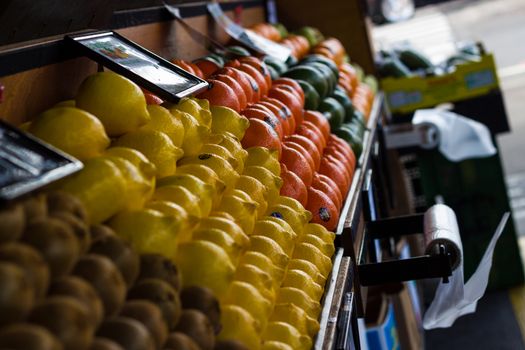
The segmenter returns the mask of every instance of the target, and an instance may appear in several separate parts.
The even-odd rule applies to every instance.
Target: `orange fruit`
[[[337,197],[343,206],[344,200],[347,198],[343,197],[343,196],[334,180],[323,174],[316,173],[316,174],[321,181],[327,184],[332,188],[335,193]]]
[[[283,85],[291,87],[298,95],[300,98],[303,105],[305,101],[305,97],[304,92],[299,84],[296,80],[290,78],[284,77],[280,77],[272,82],[272,86],[276,86]]]
[[[200,70],[202,73],[204,79],[206,79],[213,74],[219,69],[222,67],[216,62],[210,59],[205,58],[201,58],[193,62]]]
[[[323,115],[321,112],[310,110],[305,110],[304,113],[304,120],[313,123],[321,132],[326,140],[328,140],[330,136],[330,125],[328,121]]]
[[[351,82],[348,77],[344,76],[345,75],[340,75],[338,81],[338,85],[343,88],[349,98],[352,98],[354,94],[354,90],[352,86]]]
[[[265,63],[257,58],[252,56],[247,56],[249,57],[243,57],[239,58],[240,63],[245,63],[250,65],[260,72],[263,76],[265,78],[266,86],[269,88],[272,84],[272,82],[270,72],[267,67]]]
[[[296,130],[296,134],[303,136],[311,140],[316,146],[320,154],[322,154],[324,147],[324,140],[319,130],[317,128],[317,132],[313,130],[306,125],[309,122],[304,122],[303,125],[299,126]]]
[[[336,207],[338,212],[341,210],[342,202],[342,198],[339,197],[340,193],[329,185],[327,182],[322,181],[318,174],[316,174],[318,173],[314,174],[312,183],[311,187],[322,192],[327,195]]]
[[[312,50],[314,54],[319,54],[335,62],[336,62],[336,58],[333,52],[327,48],[319,46],[317,46]]]
[[[319,190],[312,188],[308,188],[308,201],[306,207],[312,214],[312,223],[317,223],[323,226],[328,230],[333,231],[336,229],[339,218],[339,212],[334,204],[328,196]]]
[[[174,59],[170,62],[176,65],[182,69],[190,73],[195,75],[195,73],[192,66],[190,65],[185,61],[178,59]]]
[[[317,134],[318,134],[324,147],[326,146],[327,142],[326,138],[324,136],[322,131],[314,124],[310,122],[307,121],[303,123],[306,128],[310,129],[316,133]]]
[[[240,112],[240,108],[239,101],[233,89],[225,83],[221,81],[213,79],[209,79],[208,81],[210,84],[209,89],[199,94],[197,97],[201,99],[207,99],[211,105],[224,106],[228,107],[236,111],[236,112]]]
[[[238,82],[232,77],[227,75],[221,74],[216,74],[212,76],[212,78],[223,82],[233,89],[238,99],[239,103],[240,110],[242,110],[246,108],[247,104],[247,97],[245,93],[244,94],[244,90]]]
[[[255,104],[255,106],[263,106],[272,111],[273,114],[280,120],[283,131],[283,135],[290,135],[291,133],[289,128],[289,124],[286,112],[281,109],[274,104],[271,103],[266,101],[260,101]]]
[[[292,93],[281,86],[277,86],[271,88],[268,94],[269,97],[274,98],[280,101],[287,106],[288,106],[291,111],[295,121],[296,128],[302,124],[303,118],[302,113],[303,115],[303,105],[298,97]]]
[[[254,103],[258,98],[258,87],[253,79],[249,75],[244,72],[232,67],[225,67],[216,72],[219,74],[224,74],[230,76],[238,82],[242,87],[246,97],[248,104]]]
[[[331,179],[335,182],[342,195],[345,196],[348,190],[349,186],[349,181],[347,173],[343,167],[334,162],[329,158],[330,156],[325,157],[323,156],[321,160],[320,166],[318,172],[325,175]]]
[[[246,131],[244,136],[241,142],[244,149],[246,149],[250,147],[254,147],[258,146],[265,147],[271,150],[277,150],[280,155],[281,153],[281,142],[278,135],[272,127],[265,122],[261,120],[257,119],[250,119],[250,125]]]
[[[281,164],[281,176],[283,183],[279,193],[283,196],[287,196],[295,199],[300,202],[304,206],[306,206],[308,193],[307,189],[304,183],[299,176],[292,172],[288,170],[284,164]]]
[[[323,155],[328,155],[332,156],[341,162],[345,167],[345,168],[349,174],[353,174],[353,173],[355,169],[355,164],[353,163],[353,159],[349,158],[348,158],[340,151],[337,148],[333,147],[327,147],[329,146],[325,147]]]
[[[193,70],[193,74],[202,79],[205,79],[204,76],[203,72],[201,70],[195,63],[191,62],[186,62],[192,69]]]
[[[358,80],[357,73],[354,67],[350,64],[345,62],[338,66],[341,75],[341,73],[342,73],[349,78],[350,78],[352,89],[355,91],[359,82]]]
[[[283,39],[280,43],[282,45],[289,48],[292,51],[291,54],[293,56],[297,59],[299,58],[300,50],[301,49],[298,44],[298,43],[292,40],[287,37],[288,38]]]
[[[161,98],[147,90],[143,89],[142,90],[146,99],[146,103],[149,105],[159,105],[163,103],[164,102]]]
[[[288,129],[289,133],[284,135],[290,135],[294,133],[296,129],[295,119],[294,118],[292,112],[288,106],[279,100],[274,98],[268,97],[262,98],[262,102],[267,102],[274,105],[278,107],[281,112],[282,115],[284,115],[288,125]]]
[[[282,146],[281,162],[286,166],[288,170],[293,172],[298,175],[307,187],[311,185],[312,180],[313,176],[313,170],[310,166],[307,159],[298,151],[286,145]]]
[[[312,171],[316,171],[316,169],[314,161],[312,157],[304,147],[297,143],[292,141],[287,140],[282,144],[287,146],[288,147],[292,148],[301,153],[307,161],[309,166],[312,170]]]
[[[295,134],[285,138],[285,141],[291,141],[298,144],[302,146],[311,157],[314,163],[313,168],[316,172],[319,167],[321,155],[316,146],[311,140],[301,135]]]
[[[238,67],[239,70],[243,71],[252,77],[255,81],[260,91],[260,95],[262,99],[262,97],[267,95],[269,88],[266,82],[264,75],[251,65],[246,63],[241,63]]]
[[[253,105],[243,110],[242,114],[249,119],[258,119],[263,121],[273,128],[278,135],[281,141],[283,137],[283,131],[281,121],[267,108],[263,106],[259,105]]]

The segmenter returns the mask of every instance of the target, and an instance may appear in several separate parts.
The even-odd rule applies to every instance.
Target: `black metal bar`
[[[367,227],[368,233],[370,238],[378,239],[413,234],[419,234],[423,233],[423,220],[424,214],[418,214],[388,218],[368,222]]]
[[[402,260],[395,260],[378,263],[364,264],[359,265],[358,268],[361,285],[366,286],[378,285],[397,282],[430,278],[445,278],[451,275],[452,273],[448,256],[443,254],[432,256],[423,256]]]

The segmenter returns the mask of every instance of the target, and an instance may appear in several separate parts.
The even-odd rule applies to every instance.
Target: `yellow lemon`
[[[249,243],[249,238],[244,232],[240,226],[233,220],[227,219],[222,217],[214,216],[210,216],[201,220],[197,228],[200,229],[217,229],[222,230],[228,233],[238,245],[244,248],[248,247]]]
[[[308,223],[312,218],[312,213],[307,210],[306,210],[300,202],[293,198],[285,196],[278,196],[274,204],[275,205],[283,205],[288,207],[292,209],[298,213],[300,213],[305,216],[305,219]]]
[[[304,213],[300,213],[285,205],[279,204],[280,205],[275,205],[269,208],[268,211],[269,215],[285,221],[292,227],[293,231],[297,234],[299,239],[303,236],[303,226],[309,221],[309,216]]]
[[[189,242],[179,244],[178,254],[175,260],[181,274],[184,287],[193,286],[201,286],[206,287],[212,290],[218,298],[222,298],[225,294],[232,280],[235,273],[235,268],[224,249],[212,242],[200,240],[193,240]]]
[[[228,149],[224,147],[217,144],[213,144],[209,143],[204,145],[203,146],[200,151],[202,153],[208,153],[217,155],[227,160],[232,166],[235,170],[238,166],[238,162],[237,159],[235,159]]]
[[[177,222],[173,218],[153,209],[143,209],[132,211],[122,211],[109,221],[109,226],[120,236],[129,241],[135,249],[142,253],[154,253],[161,254],[169,258],[173,258],[177,253],[178,238],[177,234],[180,230]]]
[[[165,108],[161,106],[157,105],[148,105],[147,109],[150,115],[150,120],[148,123],[141,127],[141,129],[148,130],[154,130],[159,131],[164,133],[168,136],[175,146],[180,148],[183,142],[185,133],[184,126],[180,120],[173,117],[171,113]]]
[[[260,336],[261,326],[248,311],[241,307],[236,305],[226,305],[221,308],[221,319],[222,329],[216,338],[219,340],[224,340],[235,339],[241,341],[250,350],[260,350]]]
[[[261,269],[261,270],[266,271],[271,275],[273,283],[273,287],[276,288],[280,285],[283,279],[285,274],[285,269],[275,266],[269,257],[259,252],[253,251],[247,251],[241,258],[241,263],[254,265]]]
[[[311,277],[313,281],[322,286],[326,283],[326,278],[322,275],[316,265],[311,262],[306,260],[293,258],[289,261],[288,268],[290,270],[300,270],[305,272]]]
[[[294,350],[294,348],[287,344],[282,342],[276,341],[270,341],[264,340],[262,345],[261,350]]]
[[[297,243],[294,249],[293,258],[306,260],[312,262],[319,270],[322,275],[326,278],[329,274],[331,270],[332,266],[332,262],[330,258],[324,255],[318,248],[311,244],[307,243]]]
[[[163,200],[175,203],[179,205],[183,208],[189,213],[192,213],[195,217],[200,218],[202,214],[198,201],[198,197],[193,194],[187,189],[181,186],[168,185],[161,187],[157,188],[154,193],[153,198],[157,200]]]
[[[167,135],[159,131],[151,130],[137,130],[126,134],[117,139],[114,145],[117,146],[127,147],[138,150],[142,153],[156,166],[157,172],[156,176],[159,178],[174,174],[176,170],[176,162],[183,156],[183,152],[180,148],[176,147]]]
[[[239,139],[243,138],[245,132],[249,125],[249,121],[246,117],[242,116],[231,108],[220,106],[211,106],[210,108],[212,116],[212,120],[211,127],[212,132],[219,134],[230,133]]]
[[[85,207],[88,214],[88,220],[90,224],[99,224],[112,216],[124,208],[125,202],[126,182],[120,170],[114,163],[107,159],[99,158],[94,158],[85,162],[82,170],[66,178],[58,184],[59,189],[78,197]]]
[[[199,125],[205,126],[209,129],[212,125],[212,114],[210,111],[209,104],[207,100],[198,99],[189,97],[181,99],[177,105],[172,106],[172,110],[175,109],[189,114],[195,118],[198,121]]]
[[[327,230],[325,227],[319,224],[315,223],[309,223],[304,226],[304,233],[305,235],[312,234],[320,238],[326,243],[333,243],[335,239],[335,233]]]
[[[31,124],[28,130],[30,133],[57,148],[80,160],[86,160],[101,155],[109,145],[110,141],[101,122],[96,117],[89,113],[80,109],[72,107],[56,107],[48,110],[38,116]]]
[[[192,230],[198,222],[198,218],[188,214],[184,208],[177,204],[172,202],[166,201],[153,201],[146,204],[146,208],[155,210],[173,218],[178,224],[180,228],[178,235],[179,237],[179,242],[186,242],[192,239]]]
[[[207,216],[211,212],[212,206],[212,202],[214,194],[214,190],[212,186],[204,182],[197,177],[192,175],[186,174],[175,174],[160,179],[157,183],[158,188],[165,186],[181,186],[189,190],[193,194],[198,197],[198,201],[201,211],[201,216]]]
[[[306,335],[311,337],[315,336],[319,329],[319,325],[318,321],[308,316],[306,312],[294,304],[290,303],[279,303],[275,305],[273,313],[269,320],[279,322],[284,322],[294,326],[301,334]]]
[[[114,156],[122,158],[130,162],[138,168],[145,178],[152,182],[153,185],[155,185],[155,181],[156,169],[155,165],[151,162],[140,152],[134,149],[126,147],[112,147],[106,150],[105,155]]]
[[[247,157],[245,162],[245,166],[260,166],[267,169],[272,172],[276,176],[280,176],[281,169],[279,161],[278,154],[277,150],[271,150],[265,147],[251,147],[246,150],[247,152]]]
[[[126,159],[114,156],[106,156],[102,157],[109,160],[118,167],[126,182],[125,204],[124,208],[128,210],[134,210],[142,208],[146,202],[146,201],[150,199],[154,190],[154,182],[146,178],[139,170],[136,166]]]
[[[79,87],[76,98],[76,106],[89,112],[96,116],[103,124],[109,136],[118,136],[137,129],[148,122],[150,117],[146,107],[146,102],[144,94],[138,86],[130,80],[120,75],[110,72],[98,72],[86,78]]]
[[[292,270],[288,269],[282,283],[281,287],[289,287],[300,288],[314,300],[319,301],[323,294],[323,287],[314,282],[314,281],[306,272],[299,270]]]
[[[54,107],[75,107],[76,105],[76,101],[72,99],[68,99],[70,100],[64,100],[54,105]]]
[[[230,259],[235,265],[238,261],[243,248],[226,232],[222,230],[215,228],[202,228],[196,229],[193,233],[193,240],[199,240],[208,241],[214,243],[223,248],[230,258]]]
[[[230,286],[226,295],[221,302],[224,304],[236,305],[241,307],[248,311],[254,318],[259,321],[263,330],[266,326],[266,322],[270,315],[272,304],[252,285],[248,283],[240,281],[233,281]]]
[[[228,134],[223,134],[221,135],[217,134],[213,134],[213,142],[221,146],[226,148],[238,162],[238,165],[236,169],[241,174],[244,168],[244,163],[247,156],[247,153],[242,146],[240,140],[236,137],[232,135]]]
[[[273,283],[271,275],[264,270],[254,265],[249,264],[245,263],[240,263],[236,270],[234,279],[237,281],[241,281],[249,283],[255,287],[266,299],[273,303],[275,300],[275,292],[273,287]]]
[[[250,246],[249,251],[254,251],[259,252],[269,257],[276,266],[281,268],[285,268],[288,263],[289,258],[280,246],[275,241],[270,238],[263,236],[256,235],[254,236],[250,236]]]
[[[254,177],[267,187],[268,193],[267,197],[269,203],[273,203],[273,199],[279,197],[279,192],[282,185],[282,179],[274,174],[269,170],[263,167],[259,166],[246,166],[243,171],[243,175]]]
[[[293,349],[300,350],[309,350],[312,346],[312,342],[311,338],[300,333],[293,325],[283,322],[270,322],[265,330],[262,335],[263,341],[276,341],[284,343],[290,345]]]
[[[284,229],[283,227],[276,223],[272,221],[268,220],[258,220],[255,225],[252,235],[258,235],[267,237],[278,243],[283,250],[286,255],[291,256],[295,243],[296,234],[293,231]]]
[[[253,230],[256,218],[257,212],[257,203],[252,201],[248,201],[240,197],[233,195],[225,195],[220,203],[219,210],[226,212],[234,216],[235,220],[247,235],[250,235]]]
[[[293,287],[281,287],[278,293],[277,299],[277,303],[292,303],[298,306],[305,311],[311,318],[316,319],[318,318],[321,311],[321,306],[319,302],[313,299],[302,289],[297,288]]]
[[[234,217],[230,214],[223,211],[221,211],[215,210],[210,213],[210,217],[218,217],[229,220],[237,224]],[[242,228],[241,229],[242,231]]]
[[[184,151],[186,156],[190,156],[198,154],[200,150],[204,143],[206,143],[210,134],[210,131],[207,127],[199,125],[199,122],[191,115],[185,112],[171,108],[170,112],[174,118],[178,120],[183,124],[185,132],[183,141],[181,146]]]
[[[242,175],[237,181],[237,182],[234,188],[244,192],[250,196],[252,200],[256,201],[259,205],[257,211],[258,217],[262,217],[265,213],[267,209],[267,188],[260,181],[253,177]]]
[[[333,242],[329,243],[325,243],[321,238],[312,234],[307,234],[309,235],[304,235],[302,239],[302,242],[309,243],[317,247],[325,256],[330,257],[334,254],[335,250],[334,244]]]
[[[296,235],[297,235],[294,231],[292,227],[285,221],[279,218],[272,216],[267,215],[263,217],[262,216],[261,220],[266,220],[271,221],[277,224],[287,231],[290,231]]]
[[[195,156],[185,157],[179,161],[179,165],[195,164],[199,164],[207,166],[215,172],[221,181],[225,182],[226,189],[233,188],[239,176],[238,174],[227,160],[219,156],[213,154],[207,153],[202,153]]]

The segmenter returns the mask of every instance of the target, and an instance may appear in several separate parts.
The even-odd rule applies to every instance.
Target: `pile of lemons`
[[[310,224],[311,214],[297,201],[279,194],[282,183],[277,155],[265,148],[257,147],[244,150],[240,142],[249,124],[248,120],[227,107],[209,106],[208,101],[185,97],[177,105],[148,105],[140,88],[128,79],[110,72],[101,72],[88,77],[81,85],[75,100],[62,102],[46,111],[25,127],[31,133],[83,161],[85,169],[57,183],[55,187],[76,195],[86,207],[91,225],[106,222],[120,235],[129,240],[139,252],[161,253],[173,259],[180,270],[184,286],[198,285],[210,288],[221,300],[222,329],[218,339],[238,339],[251,349],[309,349],[319,328],[320,301],[332,264],[334,234],[318,224]]]

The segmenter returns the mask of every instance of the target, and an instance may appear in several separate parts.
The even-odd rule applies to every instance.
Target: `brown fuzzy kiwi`
[[[30,246],[25,244],[12,242],[0,246],[0,261],[10,262],[17,265],[23,269],[35,293],[35,300],[39,300],[43,299],[47,292],[50,281],[50,273],[48,265],[42,256],[37,250]]]
[[[111,260],[104,256],[96,254],[87,254],[80,258],[72,273],[73,274],[82,278],[91,284],[97,292],[104,306],[104,315],[107,317],[116,315],[124,303],[126,295],[126,285],[122,276],[119,270]]]
[[[207,288],[198,286],[190,286],[182,289],[180,296],[183,309],[195,309],[200,311],[206,315],[214,327],[215,334],[218,334],[222,328],[220,320],[220,305],[218,300],[215,296],[212,291]]]
[[[249,348],[247,347],[242,343],[236,340],[222,340],[216,342],[214,350],[249,350]]]
[[[20,267],[10,262],[0,262],[0,326],[24,320],[34,304],[34,291],[31,286],[29,280],[25,275],[25,271]]]
[[[90,227],[90,230],[92,242],[96,241],[100,238],[107,236],[114,236],[115,232],[109,227],[104,225],[95,225]]]
[[[143,299],[151,301],[159,307],[169,330],[173,330],[177,324],[181,313],[181,306],[179,296],[175,289],[169,284],[163,281],[163,280],[151,278],[152,279],[145,279],[140,281],[134,286],[130,290],[128,294],[128,300]]]
[[[166,341],[164,350],[171,348],[179,350],[201,350],[197,343],[191,338],[185,334],[180,332],[174,332],[169,335],[167,341]]]
[[[203,313],[197,310],[191,309],[182,310],[181,316],[175,330],[184,333],[190,337],[199,345],[202,350],[213,350],[215,343],[215,335],[213,327],[207,316]]]
[[[25,213],[23,207],[20,205],[10,205],[8,206],[4,206],[0,208],[0,244],[16,240],[21,236],[24,230],[25,226]]]
[[[101,323],[104,315],[104,310],[102,302],[93,286],[83,279],[75,276],[65,276],[52,283],[49,289],[49,296],[66,296],[74,298],[84,305],[91,323],[96,328]]]
[[[50,217],[58,219],[70,226],[73,232],[77,238],[79,243],[81,253],[85,253],[88,251],[91,244],[91,237],[89,229],[87,224],[83,221],[71,213],[67,212],[54,212],[50,213]]]
[[[155,348],[154,342],[146,327],[134,319],[126,317],[114,317],[104,322],[97,331],[97,336],[107,338],[116,342],[123,348],[127,350],[154,350]]]
[[[91,350],[125,350],[119,344],[112,340],[105,338],[99,337],[95,337],[97,338],[94,338],[90,348],[88,349]]]
[[[87,214],[84,206],[80,200],[76,197],[68,193],[61,191],[55,191],[47,193],[46,198],[47,206],[49,215],[59,212],[67,212],[73,215],[84,223],[87,222]]]
[[[139,273],[140,263],[140,258],[137,252],[132,247],[130,244],[121,238],[115,235],[105,235],[93,241],[90,249],[90,253],[99,254],[108,257],[117,267],[120,271],[127,285],[128,289],[133,285]]]
[[[48,214],[46,196],[43,194],[36,194],[38,195],[33,195],[28,198],[23,200],[21,204],[25,213],[26,223],[28,223],[36,219],[45,218]]]
[[[65,296],[53,296],[48,298],[34,308],[28,318],[29,322],[40,325],[46,328],[60,340],[64,346],[64,350],[87,350],[90,346],[95,328],[89,319],[89,316],[83,305],[77,300],[71,297]]]
[[[78,259],[80,250],[78,241],[72,230],[68,225],[57,219],[51,218],[40,218],[31,221],[27,226],[21,239],[22,242],[32,246],[42,254],[49,266],[52,280],[68,274],[72,269]]]
[[[157,349],[161,349],[168,335],[168,329],[161,312],[158,306],[152,302],[147,300],[129,300],[123,307],[119,315],[122,316],[132,318],[142,323],[148,330],[155,342]]]
[[[54,335],[49,332],[46,328],[38,325],[23,323],[17,323],[5,327],[0,330],[0,348],[15,350],[63,350],[63,346]]]
[[[163,280],[173,286],[179,292],[181,284],[180,279],[180,275],[176,266],[171,260],[159,254],[142,254],[140,258],[140,271],[138,279],[139,280],[151,278],[158,278]]]

